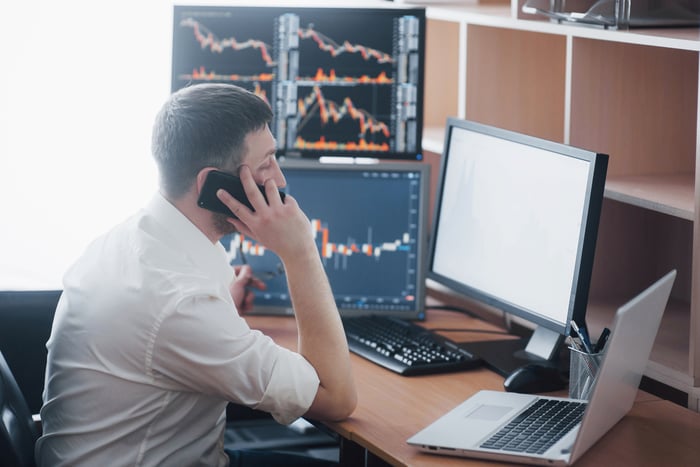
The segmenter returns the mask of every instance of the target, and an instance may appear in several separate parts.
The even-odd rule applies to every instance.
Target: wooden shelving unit
[[[615,309],[670,269],[675,267],[679,272],[646,375],[688,394],[688,406],[700,410],[700,220],[696,205],[700,196],[700,163],[699,71],[700,28],[672,28],[620,31],[576,25],[560,24],[520,12],[521,0],[510,3],[466,6],[427,6],[427,17],[424,148],[427,162],[438,165],[443,142],[445,118],[455,116],[609,154],[610,160],[595,263],[588,319],[593,333],[610,323]]]

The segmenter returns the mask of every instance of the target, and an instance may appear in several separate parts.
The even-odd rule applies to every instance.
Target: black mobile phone
[[[236,199],[254,211],[254,209],[246,194],[240,178],[231,174],[214,170],[208,173],[198,200],[198,205],[203,208],[235,218],[237,218],[224,203],[220,201],[216,194],[219,189],[224,189]],[[258,185],[259,189],[267,202],[267,199],[264,186]],[[283,191],[278,191],[283,202],[286,195]]]

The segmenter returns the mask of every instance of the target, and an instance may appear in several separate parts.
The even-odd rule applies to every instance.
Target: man
[[[282,424],[304,415],[321,420],[340,420],[350,415],[356,404],[356,395],[343,328],[312,235],[309,221],[291,195],[282,201],[276,189],[286,184],[275,157],[275,142],[268,126],[272,116],[269,106],[253,94],[233,85],[194,85],[174,93],[159,112],[154,126],[152,149],[160,174],[160,190],[146,208],[92,243],[66,275],[49,342],[44,403],[41,412],[44,431],[35,448],[39,465],[151,465],[155,466],[230,465],[223,446],[226,402],[230,401],[269,412]],[[251,305],[246,287],[259,285],[246,267],[235,276],[218,239],[235,230],[258,241],[277,254],[284,264],[299,330],[298,353],[280,347],[259,332],[250,329],[239,313]],[[214,169],[240,174],[254,212],[221,190],[217,195],[238,216],[237,220],[200,208],[196,202],[208,173]],[[268,203],[255,185],[264,185]]]

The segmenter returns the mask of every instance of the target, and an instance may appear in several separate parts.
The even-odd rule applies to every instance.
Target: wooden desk
[[[429,466],[475,465],[492,466],[497,464],[490,462],[424,454],[406,443],[406,439],[481,389],[503,390],[503,377],[485,368],[465,372],[426,376],[402,377],[357,356],[351,355],[359,394],[358,407],[350,418],[342,422],[323,424],[341,437],[341,464],[355,467],[365,464],[365,450],[368,465],[382,465],[380,459],[392,465]],[[697,465],[700,454],[700,414],[691,411],[646,393],[640,392],[632,411],[590,450],[576,465],[583,466],[617,465],[624,466]],[[296,348],[296,327],[292,317],[247,317],[250,326],[261,330],[280,344],[292,348]],[[430,311],[425,326],[429,328],[473,329],[496,329],[489,324],[454,313],[442,311]],[[457,342],[481,338],[494,339],[494,335],[466,333],[448,333]]]

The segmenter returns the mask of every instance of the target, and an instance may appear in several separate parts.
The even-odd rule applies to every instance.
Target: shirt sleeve
[[[312,365],[299,354],[275,344],[272,339],[258,331],[250,329],[245,320],[240,317],[231,303],[212,296],[197,296],[184,299],[169,313],[164,316],[153,333],[153,343],[147,372],[151,372],[154,382],[169,389],[198,392],[269,412],[278,422],[287,424],[305,413],[315,398],[319,383],[318,375]]]
[[[269,412],[279,423],[288,424],[308,411],[315,397],[319,383],[317,373],[310,363],[300,354],[282,348],[280,358],[278,358],[266,391],[261,401],[255,408],[261,410]],[[291,368],[297,369],[292,373]]]

